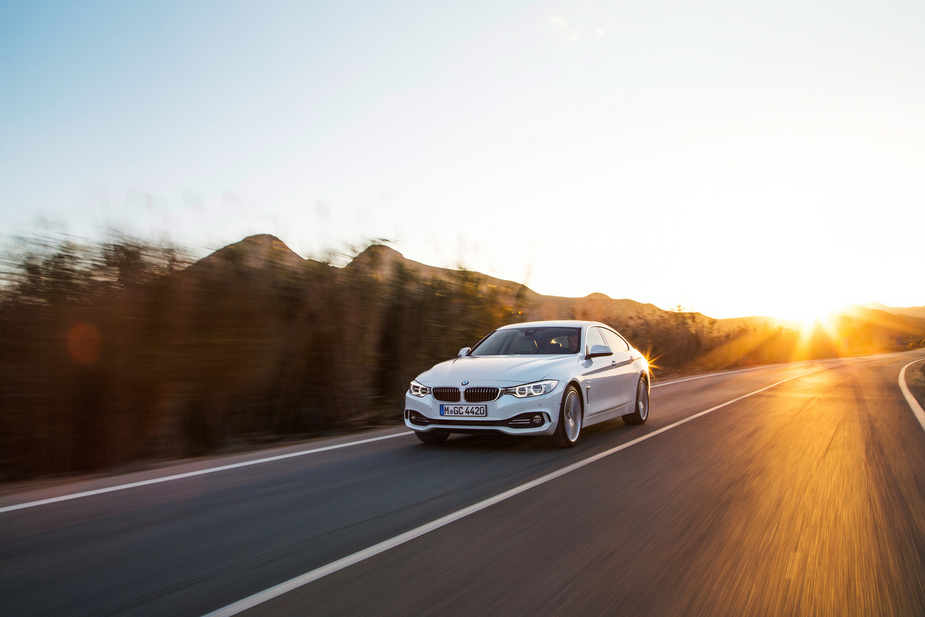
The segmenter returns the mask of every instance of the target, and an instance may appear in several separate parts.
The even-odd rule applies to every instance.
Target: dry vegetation
[[[517,319],[519,312],[479,284],[478,275],[460,270],[447,279],[421,280],[414,272],[392,263],[389,280],[382,279],[376,246],[346,269],[298,257],[276,238],[257,235],[184,268],[174,247],[148,246],[123,238],[103,246],[33,245],[29,251],[7,256],[0,319],[0,470],[6,478],[101,469],[136,459],[200,454],[234,443],[319,434],[396,420],[406,385],[415,374],[494,328]]]
[[[463,270],[444,270],[415,264],[385,246],[372,245],[345,268],[299,257],[273,236],[254,236],[190,265],[180,250],[119,237],[103,245],[35,242],[5,255],[0,300],[0,474],[6,479],[109,468],[133,460],[194,455],[237,444],[315,435],[398,421],[407,384],[420,371],[468,346],[499,325],[543,317],[594,318],[612,324],[666,372],[692,371],[897,348],[919,343],[925,334],[921,327],[883,317],[884,324],[845,315],[834,336],[819,330],[804,339],[799,332],[768,321],[716,321],[694,313],[666,312],[649,305],[595,295],[579,299],[540,297],[526,287]]]

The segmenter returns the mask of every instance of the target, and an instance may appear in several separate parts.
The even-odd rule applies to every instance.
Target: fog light
[[[542,415],[538,414],[537,414],[532,417],[532,423],[535,425],[540,425],[543,423],[543,419]]]
[[[424,425],[428,424],[427,418],[416,412],[412,410],[406,410],[408,415],[408,419],[411,423],[419,425]]]

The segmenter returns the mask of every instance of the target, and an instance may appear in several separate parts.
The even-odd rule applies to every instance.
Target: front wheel
[[[640,378],[637,387],[635,406],[633,413],[622,416],[623,420],[628,424],[640,425],[645,423],[647,419],[649,410],[649,391],[646,379]]]
[[[577,389],[571,384],[565,391],[560,408],[559,421],[555,433],[547,439],[551,445],[558,448],[566,448],[573,447],[577,442],[581,430],[583,417],[582,401]]]
[[[426,444],[439,444],[445,442],[450,434],[442,431],[423,432],[419,431],[415,431],[415,434],[420,441]]]

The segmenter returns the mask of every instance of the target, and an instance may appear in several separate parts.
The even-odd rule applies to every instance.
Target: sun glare
[[[800,324],[805,327],[811,326],[814,323],[818,322],[823,323],[831,321],[831,315],[838,312],[844,307],[836,305],[832,303],[816,302],[801,302],[799,306],[793,306],[780,310],[776,316],[783,319]]]
[[[839,308],[815,306],[811,308],[807,307],[802,316],[799,328],[799,338],[794,351],[793,360],[802,359],[811,355],[810,349],[818,342],[820,336],[831,341],[833,352],[838,355],[837,347],[838,336],[835,316]]]
[[[809,329],[818,324],[823,326],[831,321],[830,314],[833,312],[825,309],[815,309],[810,311],[806,311],[799,319],[803,329]]]

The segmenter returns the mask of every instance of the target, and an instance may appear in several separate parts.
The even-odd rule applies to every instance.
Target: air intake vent
[[[499,388],[491,387],[474,387],[470,388],[467,388],[464,392],[466,402],[474,403],[494,401],[499,396],[500,392]]]
[[[452,387],[437,387],[432,389],[432,392],[434,399],[444,402],[460,402],[460,392],[458,388]]]

